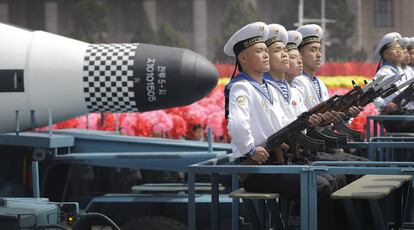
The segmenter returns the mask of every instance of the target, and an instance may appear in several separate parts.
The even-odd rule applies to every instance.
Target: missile
[[[30,110],[35,110],[36,127],[47,125],[48,115],[47,109],[53,112],[53,122],[62,121],[91,112],[141,112],[187,105],[200,99],[210,92],[218,82],[218,74],[214,65],[201,55],[186,49],[139,43],[103,44],[91,44],[42,31],[32,31],[6,24],[0,23],[0,123],[0,132],[9,132],[15,130],[16,109],[20,111],[21,123],[19,128],[24,129],[30,128]]]

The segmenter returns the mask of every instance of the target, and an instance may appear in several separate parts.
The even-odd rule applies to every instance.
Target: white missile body
[[[189,104],[203,97],[216,85],[218,76],[214,66],[203,57],[189,50],[144,44],[98,44],[94,45],[42,31],[31,31],[0,23],[0,123],[0,132],[15,131],[15,111],[20,109],[21,119],[20,129],[30,128],[30,110],[36,110],[36,125],[41,126],[47,124],[48,118],[47,110],[52,109],[54,122],[66,120],[90,112],[125,112],[146,111]]]

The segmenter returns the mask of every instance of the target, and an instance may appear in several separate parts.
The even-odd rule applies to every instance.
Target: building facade
[[[220,33],[220,26],[222,15],[226,13],[225,9],[227,5],[231,0],[114,0],[100,0],[107,6],[106,17],[107,30],[104,34],[106,42],[130,42],[133,35],[139,28],[143,16],[137,12],[142,12],[142,7],[145,11],[149,22],[153,30],[157,30],[161,22],[165,21],[171,24],[173,28],[181,32],[189,45],[191,49],[205,56],[210,60],[214,60],[216,36]],[[0,21],[36,30],[43,30],[65,36],[69,36],[73,30],[73,21],[71,10],[76,0],[0,0]],[[262,17],[264,21],[271,22],[273,19],[272,9],[269,5],[274,5],[271,0],[246,0],[256,7],[263,8]]]
[[[181,32],[190,48],[213,61],[216,49],[223,49],[215,44],[217,37],[222,30],[221,25],[222,17],[228,4],[231,0],[100,0],[107,7],[105,20],[107,28],[103,35],[106,42],[129,42],[134,34],[140,31],[142,21],[145,13],[150,25],[153,30],[157,30],[162,22],[168,22],[176,30]],[[378,41],[386,33],[394,31],[400,32],[404,36],[414,36],[414,0],[347,0],[349,6],[356,15],[354,36],[348,41],[356,52],[363,49],[367,54],[370,61],[374,61],[373,52]],[[43,30],[65,36],[70,36],[75,26],[72,11],[73,6],[77,0],[0,0],[0,21],[36,30]],[[259,13],[260,20],[269,23],[278,22],[278,12],[288,10],[295,14],[298,9],[284,9],[284,1],[290,0],[245,0],[253,5]],[[289,29],[294,29],[293,25],[284,25]]]
[[[350,7],[356,10],[356,22],[354,35],[350,42],[355,45],[353,49],[358,50],[364,49],[368,56],[368,61],[375,61],[377,60],[373,55],[375,49],[377,44],[384,34],[391,32],[399,32],[404,37],[414,37],[414,1],[410,0],[350,0]]]

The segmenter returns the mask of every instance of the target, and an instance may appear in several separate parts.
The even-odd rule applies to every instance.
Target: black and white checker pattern
[[[87,107],[90,112],[134,112],[138,111],[136,105],[133,87],[133,69],[135,52],[138,44],[94,44],[88,46],[84,60],[83,75],[83,85]]]

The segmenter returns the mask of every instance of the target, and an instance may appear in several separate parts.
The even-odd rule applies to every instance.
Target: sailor
[[[410,56],[410,62],[409,66],[414,73],[414,37],[411,37],[410,39],[410,43],[408,47],[407,48],[408,52]]]
[[[240,29],[229,39],[224,48],[224,52],[229,56],[236,56],[236,65],[240,72],[238,75],[233,78],[225,88],[225,93],[228,111],[228,128],[232,141],[231,141],[233,152],[237,158],[242,157],[253,159],[257,163],[261,164],[267,161],[269,154],[262,146],[270,135],[281,126],[282,122],[280,116],[275,116],[276,112],[271,110],[278,109],[273,106],[274,100],[273,96],[268,92],[268,83],[263,80],[263,73],[268,71],[269,67],[269,58],[267,48],[263,40],[267,36],[268,28],[266,24],[261,22],[256,22],[247,25]]]
[[[376,76],[383,75],[387,77],[397,77],[403,74],[403,72],[400,66],[403,60],[402,51],[399,41],[402,38],[400,34],[396,32],[385,34],[378,44],[373,56],[381,58],[377,69]],[[388,114],[394,112],[398,106],[394,103],[392,103],[392,98],[396,96],[397,94],[388,97],[384,99],[378,97],[374,102],[380,112],[384,114]],[[405,78],[407,76],[401,76]]]
[[[288,42],[287,40],[286,50],[288,54],[289,62],[289,67],[285,74],[285,77],[288,82],[291,83],[295,77],[302,75],[303,71],[303,64],[301,56],[298,50],[298,46],[299,46],[302,40],[302,34],[299,32],[295,30],[289,30],[288,32],[287,30],[288,36]]]
[[[269,24],[269,33],[265,42],[269,50],[270,64],[270,68],[269,72],[265,73],[264,78],[270,82],[272,93],[279,99],[276,101],[280,102],[281,111],[279,112],[286,115],[290,119],[289,123],[293,121],[301,114],[307,111],[304,100],[298,90],[291,87],[289,83],[285,78],[285,74],[289,67],[289,59],[286,46],[288,38],[288,34],[284,26],[277,24]],[[317,115],[313,114],[308,121],[311,126],[316,126],[321,122],[321,118]],[[292,161],[296,161],[300,156],[298,155],[296,145],[294,146],[290,146]],[[294,143],[285,143],[291,145]],[[284,126],[288,124],[283,124]]]
[[[316,76],[316,72],[320,67],[322,55],[321,54],[321,45],[320,43],[323,36],[323,32],[321,27],[315,24],[309,24],[300,27],[296,30],[302,34],[302,40],[298,47],[299,52],[301,55],[303,63],[303,74],[294,78],[292,82],[292,86],[298,89],[305,101],[305,104],[308,110],[312,108],[321,102],[326,101],[329,97],[328,91],[326,85]],[[346,153],[339,149],[333,149],[329,155],[320,152],[317,158],[331,160],[361,160],[365,161],[366,159],[361,157]],[[331,111],[331,116],[327,116],[326,113],[321,115],[326,124],[341,122],[344,118],[344,113],[335,111]],[[347,111],[350,115],[355,117],[360,113],[360,109],[354,106],[353,106]]]
[[[266,44],[269,50],[270,64],[270,68],[269,72],[265,73],[264,78],[268,80],[272,87],[275,91],[275,95],[279,97],[279,102],[281,102],[281,106],[283,113],[287,115],[292,120],[296,119],[296,117],[307,110],[300,94],[296,89],[291,89],[289,82],[285,78],[285,74],[289,67],[289,59],[286,46],[288,38],[288,35],[285,27],[279,24],[269,24],[269,33],[266,40]],[[321,120],[318,116],[315,115],[310,118],[311,125],[315,125],[319,124]]]
[[[297,77],[292,81],[292,85],[297,88],[305,99],[305,103],[308,109],[313,107],[323,101],[329,99],[328,91],[326,85],[315,75],[321,64],[322,59],[321,50],[321,41],[323,37],[323,32],[321,27],[315,24],[308,24],[298,28],[297,31],[302,34],[302,41],[299,45],[298,48],[302,58],[304,71],[302,75]],[[356,115],[360,112],[357,107],[352,107],[350,111],[352,115]],[[343,114],[336,112],[332,113],[341,121]]]
[[[305,103],[307,108],[309,109],[323,101],[327,100],[329,97],[328,91],[324,83],[315,76],[316,72],[320,66],[322,59],[321,51],[321,47],[320,43],[323,35],[323,32],[321,27],[315,24],[309,24],[300,27],[296,30],[302,34],[302,41],[299,45],[298,48],[302,57],[303,64],[304,70],[301,76],[297,76],[292,82],[292,85],[297,88],[302,94],[305,99]]]
[[[413,69],[409,66],[411,61],[410,55],[408,49],[410,46],[410,50],[413,45],[413,41],[408,37],[402,37],[400,41],[400,45],[402,49],[403,61],[402,59],[401,67],[403,71],[407,78],[408,79],[414,78],[414,73]]]

